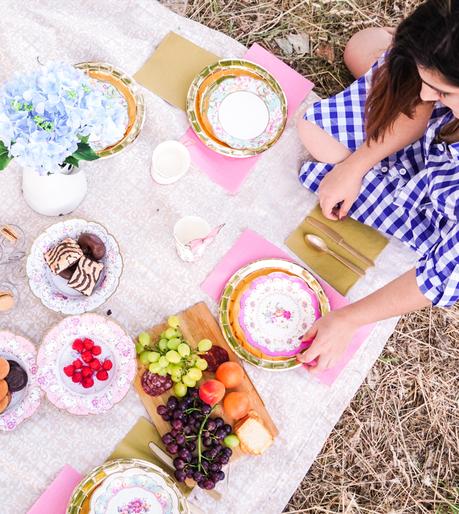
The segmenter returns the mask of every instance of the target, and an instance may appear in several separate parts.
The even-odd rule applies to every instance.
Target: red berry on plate
[[[93,386],[94,385],[94,381],[92,377],[87,377],[82,380],[82,386],[85,388],[89,388]]]
[[[81,373],[84,378],[86,378],[92,376],[93,372],[93,370],[88,366],[83,366],[82,370],[81,368]]]
[[[95,356],[100,355],[102,351],[101,347],[97,345],[94,345],[91,349],[92,354]]]
[[[90,339],[86,338],[83,342],[84,347],[86,350],[90,350],[94,346],[94,342]]]
[[[104,370],[108,370],[112,369],[113,365],[112,361],[110,359],[106,359],[103,364],[102,366]]]
[[[97,379],[101,381],[104,381],[108,379],[108,373],[106,370],[102,369],[103,370],[99,370],[96,374]]]
[[[81,369],[83,365],[82,361],[79,359],[75,359],[72,364],[75,369]]]
[[[94,358],[89,364],[90,368],[93,370],[98,370],[101,368],[101,364],[99,360],[100,359]]]
[[[73,365],[69,365],[65,367],[64,368],[63,370],[66,376],[70,377],[74,374],[75,370],[74,366]]]
[[[80,353],[84,350],[83,342],[81,339],[77,339],[73,342],[72,347],[72,348]]]
[[[82,359],[85,363],[89,363],[93,358],[92,353],[88,350],[87,350],[82,353]]]
[[[82,373],[78,372],[75,372],[72,377],[72,381],[75,383],[80,383],[82,380]]]

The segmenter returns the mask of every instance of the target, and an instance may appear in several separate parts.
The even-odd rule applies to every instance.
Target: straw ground
[[[459,514],[459,310],[458,306],[451,309],[433,308],[402,317],[385,350],[335,428],[320,454],[286,508],[289,513],[413,513]],[[394,26],[418,4],[418,0],[253,0],[163,0],[176,11],[233,37],[245,45],[260,42],[316,84],[315,91],[323,97],[336,93],[353,80],[343,65],[342,54],[345,43],[355,31],[370,26]]]

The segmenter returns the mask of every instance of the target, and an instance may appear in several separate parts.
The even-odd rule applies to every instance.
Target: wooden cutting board
[[[225,348],[229,355],[230,360],[240,362],[237,356],[225,341],[217,322],[204,302],[201,302],[178,314],[180,321],[180,327],[185,339],[195,349],[199,341],[206,338],[211,340],[214,344]],[[158,406],[166,403],[168,398],[173,393],[171,389],[161,396],[153,397],[145,393],[141,385],[141,377],[146,368],[138,360],[138,371],[135,379],[134,386],[151,418],[161,436],[170,431],[170,425],[159,416],[156,410]],[[240,391],[246,393],[249,399],[250,408],[256,411],[274,438],[278,435],[278,431],[255,387],[246,373],[244,373],[244,378],[240,386],[230,391]],[[167,322],[147,330],[151,335],[154,342],[158,340],[160,335],[167,327]],[[213,416],[221,416],[230,424],[234,425],[234,421],[223,414],[220,404],[215,410]],[[214,374],[210,372],[204,372],[203,380],[214,378]],[[242,454],[242,450],[238,449],[233,453],[235,457]]]

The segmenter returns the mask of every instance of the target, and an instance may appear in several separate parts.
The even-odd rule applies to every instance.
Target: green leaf
[[[88,143],[89,139],[89,136],[80,136],[80,141],[83,143]]]
[[[7,148],[1,140],[0,142],[0,171],[4,170],[12,159],[12,157],[10,156]]]
[[[73,154],[72,157],[78,160],[82,160],[89,161],[97,160],[99,157],[89,145],[88,143],[80,142],[77,149]]]
[[[69,156],[65,159],[64,164],[68,164],[77,167],[79,167],[79,160],[72,156]]]

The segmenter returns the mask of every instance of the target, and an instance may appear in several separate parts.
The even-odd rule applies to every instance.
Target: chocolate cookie
[[[10,366],[10,371],[5,379],[8,385],[10,392],[14,393],[19,391],[25,388],[28,382],[28,377],[27,372],[16,362],[11,360],[7,360]]]
[[[89,233],[82,233],[78,239],[78,243],[84,254],[86,256],[94,260],[99,261],[105,256],[106,250],[105,244],[103,242],[97,235]]]

